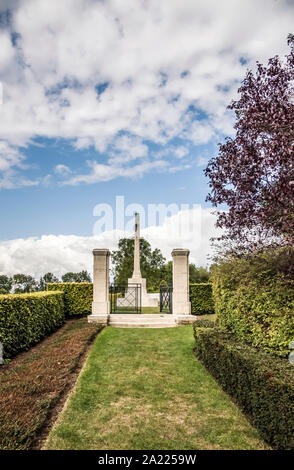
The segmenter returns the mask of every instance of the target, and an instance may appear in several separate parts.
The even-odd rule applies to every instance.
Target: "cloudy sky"
[[[24,272],[37,275],[50,270],[59,273],[91,267],[91,250],[95,247],[114,247],[118,236],[109,230],[102,234],[93,233],[97,219],[94,209],[97,204],[108,204],[115,209],[116,195],[125,196],[125,205],[137,203],[146,208],[148,204],[189,204],[191,209],[196,203],[199,225],[192,239],[186,240],[172,233],[167,219],[160,228],[150,227],[142,233],[168,257],[172,247],[184,245],[191,250],[192,261],[206,266],[209,250],[209,237],[215,233],[214,224],[215,218],[205,200],[209,188],[202,172],[209,158],[217,153],[217,143],[233,133],[233,117],[225,108],[232,98],[237,96],[237,89],[248,68],[254,68],[256,60],[263,62],[275,54],[287,54],[286,36],[293,31],[294,0],[54,0],[0,0],[0,197],[1,215],[0,238],[0,273]]]

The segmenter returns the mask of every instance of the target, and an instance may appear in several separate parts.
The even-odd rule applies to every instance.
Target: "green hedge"
[[[225,391],[230,394],[250,419],[265,440],[275,449],[294,449],[294,366],[290,364],[286,358],[279,358],[240,342],[227,332],[218,328],[210,328],[195,321],[194,328],[194,334],[196,341],[195,354],[204,364],[209,371],[217,380]]]
[[[64,304],[62,292],[39,292],[37,293],[0,295],[0,339],[3,345],[4,357],[9,357],[21,350],[27,349],[32,345],[62,325],[64,321]]]
[[[47,283],[47,290],[51,291],[54,290],[64,291],[64,296],[65,312],[66,316],[89,314],[91,313],[93,294],[93,283],[80,283],[71,282],[67,283]]]
[[[287,356],[289,342],[294,339],[294,282],[276,269],[280,254],[265,254],[244,259],[234,259],[215,265],[212,269],[213,294],[216,314],[219,325],[230,331],[240,339],[248,343],[280,356]]]
[[[209,283],[196,283],[194,284],[190,284],[190,295],[191,309],[192,313],[200,315],[205,314],[214,314],[214,306],[212,294],[212,285]]]
[[[47,283],[47,290],[59,290],[64,292],[65,296],[64,303],[65,301],[65,311],[67,316],[76,315],[87,314],[91,313],[93,293],[93,283]],[[209,314],[214,313],[214,308],[212,296],[212,286],[208,283],[199,283],[195,284],[190,284],[190,297],[192,312],[199,315],[204,314]]]

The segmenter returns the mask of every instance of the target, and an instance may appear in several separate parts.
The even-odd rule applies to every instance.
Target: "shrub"
[[[214,328],[215,326],[215,322],[209,319],[199,319],[201,320],[197,320],[197,328]]]
[[[64,291],[64,298],[65,312],[66,316],[90,314],[91,310],[93,295],[93,283],[79,283],[72,282],[68,283],[47,283],[47,290],[51,291],[54,290]]]
[[[280,356],[288,355],[288,344],[294,337],[294,282],[280,270],[279,265],[284,255],[282,251],[274,253],[265,253],[241,259],[235,258],[213,266],[212,271],[213,294],[217,321],[220,325],[244,341]]]
[[[200,322],[194,322],[194,334],[196,341],[195,354],[204,364],[209,371],[217,380],[225,391],[230,394],[248,416],[263,438],[272,446],[277,449],[294,449],[294,367],[284,358],[275,357],[271,354],[248,345],[238,342],[236,338],[219,328],[208,328],[198,326]]]
[[[21,350],[27,349],[32,345],[62,325],[64,321],[64,304],[62,292],[37,292],[39,293],[17,294],[0,295],[0,339],[3,344],[4,353],[5,357],[9,357]]]
[[[209,283],[197,283],[193,284],[190,284],[190,294],[191,308],[191,312],[199,315],[204,314],[210,314],[214,313],[214,307],[212,295],[212,285]]]

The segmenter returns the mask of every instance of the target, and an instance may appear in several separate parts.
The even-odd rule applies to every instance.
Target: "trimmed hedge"
[[[64,298],[65,312],[66,316],[89,314],[91,313],[93,294],[93,283],[80,283],[71,282],[67,283],[47,283],[47,291],[64,291]]]
[[[47,290],[51,291],[56,290],[64,291],[65,296],[64,300],[65,304],[65,310],[66,316],[89,314],[91,313],[93,294],[93,283],[78,283],[72,282],[68,283],[47,283]],[[214,307],[212,295],[212,285],[209,283],[197,283],[193,284],[190,284],[190,297],[192,313],[200,315],[203,314],[210,314],[214,313]]]
[[[38,292],[36,293],[0,295],[0,339],[3,345],[4,357],[9,357],[20,351],[28,348],[39,341],[51,332],[55,330],[64,323],[64,301],[62,292]]]
[[[284,358],[279,358],[240,342],[227,332],[218,328],[212,328],[198,321],[194,323],[194,334],[196,341],[195,354],[204,364],[209,371],[217,380],[225,391],[230,394],[248,416],[263,438],[275,449],[294,449],[294,367]]]
[[[196,283],[194,284],[190,284],[190,295],[191,309],[192,313],[200,315],[205,314],[214,314],[214,306],[212,294],[212,285],[209,283]]]
[[[216,325],[217,324],[213,321],[209,319],[199,319],[201,320],[197,320],[197,328],[214,328]],[[193,324],[194,332],[194,337],[195,335],[195,328],[196,328],[195,324]]]
[[[276,254],[265,254],[253,256],[247,259],[233,259],[213,266],[212,271],[213,295],[218,324],[231,332],[241,340],[282,357],[287,355],[289,342],[294,339],[294,282],[276,269],[281,253]]]

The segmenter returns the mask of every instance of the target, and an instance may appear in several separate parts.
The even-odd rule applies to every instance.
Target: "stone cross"
[[[141,279],[142,277],[140,267],[140,226],[139,213],[135,213],[135,230],[134,251],[134,269],[133,273],[132,278],[137,278]]]

